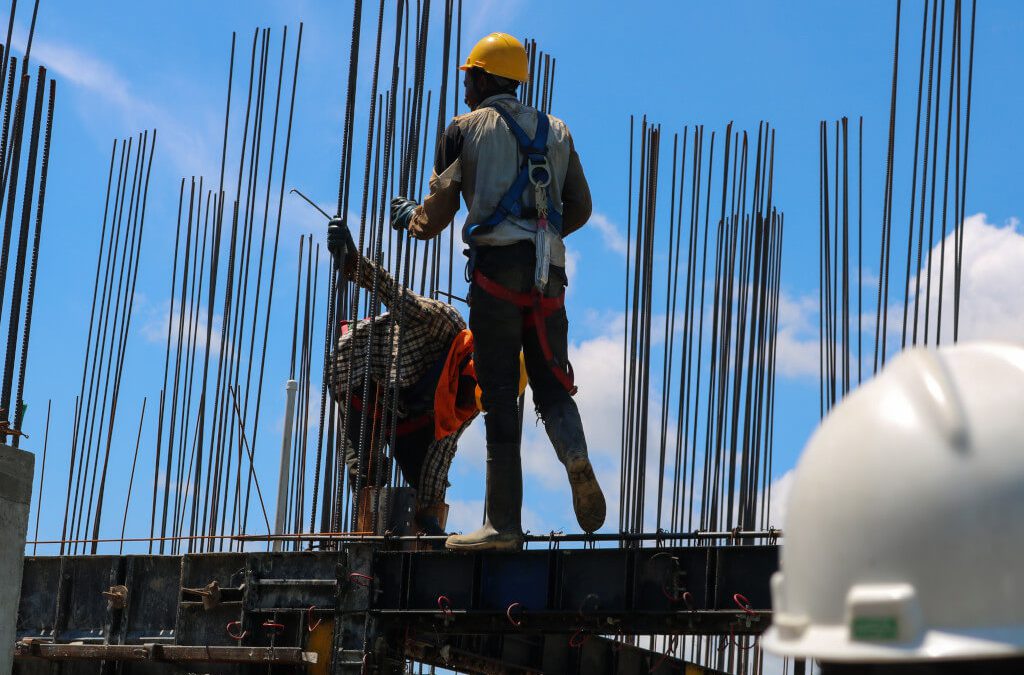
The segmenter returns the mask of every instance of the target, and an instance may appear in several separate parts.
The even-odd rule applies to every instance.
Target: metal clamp
[[[198,596],[202,599],[204,610],[209,611],[215,608],[220,604],[221,598],[221,591],[218,583],[215,579],[202,588],[193,588],[181,587],[182,593],[187,593]]]
[[[668,560],[671,564],[664,574],[661,585],[662,594],[672,603],[676,603],[683,599],[688,592],[683,583],[686,577],[686,572],[681,569],[679,563],[679,558],[666,551],[662,551],[652,556],[647,560],[646,565],[649,566],[657,559],[663,557]]]
[[[127,601],[128,590],[126,586],[122,585],[113,585],[106,591],[100,593],[108,600],[108,609],[115,610],[121,610],[125,608]]]

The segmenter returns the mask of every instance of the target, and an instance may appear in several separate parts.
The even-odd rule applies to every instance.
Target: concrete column
[[[3,581],[0,585],[0,673],[12,673],[17,613],[21,589],[24,551],[28,525],[34,468],[34,454],[4,445],[0,445],[0,577]]]

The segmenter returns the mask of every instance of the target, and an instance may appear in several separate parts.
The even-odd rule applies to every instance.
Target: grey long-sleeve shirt
[[[430,193],[411,218],[409,232],[417,238],[428,239],[437,235],[451,222],[458,210],[460,195],[464,198],[469,211],[467,223],[479,223],[490,216],[520,171],[522,159],[516,139],[499,113],[490,106],[499,105],[509,112],[526,133],[532,135],[536,132],[537,111],[522,104],[512,95],[505,94],[488,98],[474,111],[455,117],[449,125],[437,149],[434,169],[430,181]],[[550,198],[563,217],[562,238],[583,226],[590,217],[592,209],[590,190],[568,128],[562,120],[550,115],[546,155],[553,175],[548,189]],[[502,245],[533,239],[537,221],[531,217],[517,218],[509,216],[489,232],[473,235],[476,245]],[[564,245],[558,237],[553,239],[551,250],[553,264],[564,266]],[[528,187],[521,200],[526,209],[535,209],[534,191]]]

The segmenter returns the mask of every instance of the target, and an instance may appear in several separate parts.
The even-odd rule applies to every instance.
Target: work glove
[[[413,213],[418,205],[415,201],[399,196],[392,199],[391,203],[390,220],[392,228],[398,231],[407,230]]]
[[[357,253],[357,248],[347,224],[340,218],[335,218],[328,222],[327,235],[327,248],[334,258],[335,264],[339,267],[344,268],[348,266],[350,260],[354,260]]]

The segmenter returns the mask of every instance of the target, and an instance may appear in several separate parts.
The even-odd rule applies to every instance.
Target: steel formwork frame
[[[779,565],[777,545],[546,549],[506,553],[462,553],[390,550],[382,544],[348,544],[335,551],[208,553],[179,556],[101,556],[26,558],[17,626],[16,674],[29,675],[45,672],[160,672],[182,663],[203,663],[205,672],[240,673],[264,669],[318,673],[399,673],[410,659],[475,673],[668,673],[696,667],[675,658],[629,645],[626,635],[759,635],[770,618],[769,578]]]

